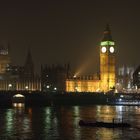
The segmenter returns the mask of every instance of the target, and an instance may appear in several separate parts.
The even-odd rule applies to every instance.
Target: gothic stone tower
[[[30,50],[29,48],[28,52],[25,63],[24,68],[24,78],[30,79],[34,77],[34,65],[32,57]]]
[[[101,82],[100,84],[101,90],[106,92],[107,91],[111,90],[115,85],[115,56],[116,51],[115,44],[114,40],[112,39],[111,32],[108,24],[106,27],[106,28],[103,33],[103,39],[101,40],[100,47],[100,78]]]
[[[6,69],[11,62],[9,54],[9,45],[7,48],[2,45],[1,47],[0,45],[0,74],[5,74],[6,73]]]

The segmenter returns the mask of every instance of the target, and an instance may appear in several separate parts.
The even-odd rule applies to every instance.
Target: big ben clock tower
[[[114,87],[115,85],[115,78],[116,80],[115,71],[115,55],[116,51],[115,44],[114,40],[112,39],[111,32],[109,26],[110,25],[107,25],[104,31],[103,35],[103,39],[101,40],[100,47],[100,78],[101,82],[100,84],[101,90],[106,92],[107,91],[108,91]]]

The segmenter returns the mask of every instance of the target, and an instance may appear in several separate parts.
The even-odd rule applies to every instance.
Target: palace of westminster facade
[[[21,91],[25,90],[32,91],[57,91],[55,90],[70,92],[99,92],[103,91],[105,92],[115,88],[116,80],[116,47],[115,42],[112,38],[111,33],[109,26],[108,24],[103,32],[103,36],[99,46],[100,62],[100,71],[99,75],[93,76],[95,75],[85,76],[76,76],[70,72],[70,65],[68,64],[63,65],[41,66],[41,72],[40,76],[34,74],[34,65],[30,51],[28,51],[27,57],[24,66],[15,66],[11,65],[11,59],[10,59],[8,47],[7,48],[3,47],[0,47],[0,90],[16,90]]]

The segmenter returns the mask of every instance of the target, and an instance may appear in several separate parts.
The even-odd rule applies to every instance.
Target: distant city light
[[[75,90],[78,91],[78,87],[75,87]]]
[[[25,86],[25,89],[28,90],[28,86]]]
[[[119,100],[120,101],[122,101],[121,97]]]
[[[119,96],[123,98],[125,96],[121,95]]]
[[[8,87],[11,88],[12,86],[12,84],[9,84]]]

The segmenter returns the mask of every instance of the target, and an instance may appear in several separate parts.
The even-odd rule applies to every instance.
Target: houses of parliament
[[[112,39],[111,32],[109,26],[110,25],[107,25],[103,33],[103,37],[101,41],[99,46],[100,60],[100,72],[98,76],[76,76],[76,75],[69,77],[66,81],[66,91],[73,92],[77,91],[78,92],[100,92],[104,91],[105,92],[110,90],[114,88],[115,87],[116,79],[116,73],[115,71],[116,67],[116,63],[115,59],[116,51],[115,41]]]
[[[9,52],[9,45],[8,47],[2,46],[0,46],[0,90],[3,91],[24,91],[22,90],[31,91],[36,91],[36,90],[40,91],[41,89],[41,82],[40,77],[34,74],[34,66],[30,50],[28,51],[25,62],[24,66],[20,66],[14,65],[12,64]]]
[[[57,91],[55,90],[70,92],[91,92],[108,91],[114,88],[115,86],[116,80],[115,67],[116,63],[115,60],[116,50],[115,41],[112,39],[111,32],[108,24],[103,32],[103,36],[99,46],[100,62],[100,72],[98,76],[92,76],[94,75],[86,76],[78,76],[71,73],[70,65],[69,64],[61,65],[55,65],[49,66],[47,65],[41,66],[41,71],[40,76],[35,75],[34,70],[34,65],[31,54],[30,50],[28,51],[26,59],[24,66],[16,66],[12,65],[11,60],[9,55],[9,51],[8,47],[0,47],[0,90],[17,90],[22,91],[20,90],[37,91]]]

